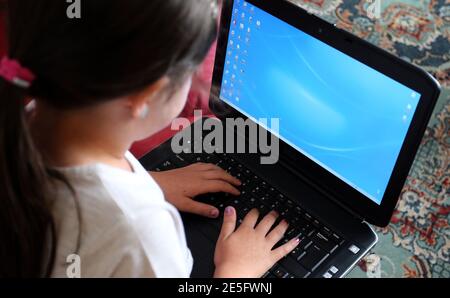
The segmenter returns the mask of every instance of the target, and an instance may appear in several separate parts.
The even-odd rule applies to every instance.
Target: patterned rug
[[[290,0],[302,7],[332,23],[355,34],[428,71],[439,80],[443,88],[443,93],[440,99],[415,162],[390,225],[383,229],[376,229],[380,239],[379,243],[367,257],[350,273],[348,277],[450,277],[450,230],[449,226],[450,196],[450,138],[449,134],[450,126],[450,0],[412,0],[408,1],[382,0]]]

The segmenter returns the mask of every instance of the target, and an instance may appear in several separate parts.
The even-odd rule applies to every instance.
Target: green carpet
[[[382,10],[372,18],[368,17],[367,9],[372,0],[290,0],[309,11],[342,28],[347,30],[428,71],[441,82],[443,91],[415,162],[390,225],[383,229],[376,229],[380,239],[379,243],[367,257],[350,273],[348,277],[450,277],[450,230],[449,226],[450,180],[449,162],[450,152],[450,139],[449,135],[450,119],[450,0],[426,0],[406,1],[380,0]]]

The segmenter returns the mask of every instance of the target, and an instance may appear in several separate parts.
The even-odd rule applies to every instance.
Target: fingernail
[[[300,238],[296,238],[295,241],[296,244],[300,243]]]
[[[214,218],[218,217],[219,213],[220,212],[216,209],[212,209],[210,212],[210,217]]]
[[[231,207],[227,207],[225,210],[225,214],[228,215],[232,215],[233,213],[233,208]]]

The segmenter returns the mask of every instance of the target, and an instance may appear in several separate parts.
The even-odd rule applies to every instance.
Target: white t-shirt
[[[67,277],[67,270],[72,263],[66,261],[69,255],[78,254],[81,262],[81,277],[189,277],[193,263],[192,257],[186,243],[185,234],[181,218],[177,210],[165,200],[161,189],[130,152],[125,156],[135,172],[132,173],[102,164],[60,169],[75,190],[76,198],[63,183],[58,182],[53,194],[54,199],[53,212],[56,227],[57,245],[56,258],[52,277]],[[77,206],[80,212],[78,217]]]

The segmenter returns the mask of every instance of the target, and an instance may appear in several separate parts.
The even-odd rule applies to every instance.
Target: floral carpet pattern
[[[415,162],[390,225],[386,228],[376,228],[380,241],[370,254],[350,273],[348,277],[450,277],[450,229],[449,225],[450,199],[450,26],[450,0],[289,0],[341,28],[345,29],[424,69],[433,75],[441,84],[443,91]],[[379,4],[378,10],[372,10],[375,4]]]

